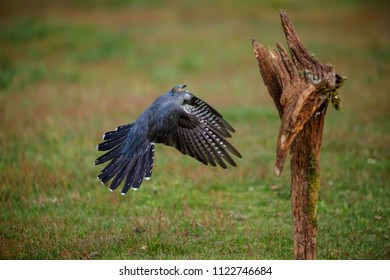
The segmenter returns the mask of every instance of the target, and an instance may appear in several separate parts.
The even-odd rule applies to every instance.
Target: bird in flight
[[[231,137],[231,132],[235,132],[232,126],[212,107],[185,89],[187,85],[177,85],[163,95],[157,98],[138,118],[135,122],[119,126],[113,131],[109,131],[103,135],[103,142],[97,146],[97,150],[107,152],[95,160],[95,165],[109,162],[101,171],[98,177],[101,183],[105,184],[111,180],[110,190],[113,191],[124,181],[121,194],[125,195],[130,188],[137,190],[144,179],[149,180],[152,174],[155,150],[155,144],[159,143],[174,147],[182,153],[191,156],[206,165],[219,166],[227,168],[226,162],[235,167],[237,165],[229,153],[241,158],[241,154],[225,139]]]

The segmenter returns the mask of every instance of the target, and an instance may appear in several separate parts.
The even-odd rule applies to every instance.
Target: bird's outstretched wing
[[[206,165],[210,164],[215,167],[217,164],[223,168],[227,168],[226,162],[233,166],[237,165],[229,153],[241,158],[241,154],[225,139],[231,137],[231,132],[236,132],[233,128],[227,121],[223,119],[222,115],[212,107],[202,100],[188,93],[182,105],[178,110],[177,115],[179,116],[178,125],[174,131],[165,139],[164,144],[175,147],[181,152],[194,158]]]

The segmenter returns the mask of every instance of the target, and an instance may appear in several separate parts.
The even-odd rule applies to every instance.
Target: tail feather
[[[105,169],[104,168],[98,176],[98,179],[104,184],[105,184],[111,179],[119,172],[123,169],[126,164],[127,166],[127,162],[121,155],[109,168]]]
[[[142,156],[138,158],[138,159],[134,173],[134,175],[132,179],[133,183],[131,184],[131,188],[135,190],[139,188],[144,178],[145,172],[145,162],[146,154],[143,154]],[[122,194],[124,194],[129,190],[122,189]]]
[[[123,145],[118,145],[112,149],[95,160],[95,165],[98,165],[104,163],[117,157],[120,156],[121,152],[121,146]]]
[[[151,178],[152,174],[153,166],[154,162],[154,158],[155,144],[153,143],[152,142],[147,153],[147,155],[145,163],[145,179],[148,180]]]
[[[122,195],[125,195],[130,188],[133,182],[134,174],[135,165],[132,165],[127,176],[121,192]]]
[[[116,189],[121,183],[128,174],[131,168],[133,167],[134,161],[135,158],[133,158],[125,164],[121,171],[118,172],[115,177],[112,181],[110,185],[110,190],[112,191]]]
[[[135,180],[137,175],[135,174],[139,172],[138,170],[139,162],[142,161],[142,158],[145,155],[141,155],[143,156],[141,157],[138,157],[135,161],[135,162],[132,166],[130,171],[127,176],[121,192],[122,195],[125,195],[128,191],[131,188],[135,188],[132,186],[136,183]],[[141,181],[142,183],[142,180]]]
[[[109,151],[95,160],[95,166],[106,162],[112,160],[109,165],[114,163],[117,158],[121,156],[123,147],[125,143],[126,136],[130,131],[133,125],[134,124],[128,124],[119,126],[113,131],[108,132],[103,135],[103,140],[107,141],[100,143],[97,147],[97,151]]]
[[[105,141],[116,139],[122,136],[127,134],[130,130],[132,128],[133,124],[125,124],[127,125],[122,125],[117,127],[114,131],[110,131],[104,134],[103,136],[103,140],[107,140]]]
[[[110,168],[114,165],[119,158],[118,157],[113,159],[101,170],[100,174],[101,173],[106,173],[109,169]]]
[[[136,159],[132,165],[131,171],[129,171],[124,185],[121,194],[124,195],[127,193],[130,188],[137,190],[140,186],[144,178],[149,180],[152,174],[154,155],[154,143],[150,143],[147,149],[144,149],[136,158]]]
[[[126,134],[122,136],[119,136],[121,137],[111,139],[101,143],[97,146],[97,150],[100,151],[106,151],[111,149],[122,143],[125,139],[127,135]]]

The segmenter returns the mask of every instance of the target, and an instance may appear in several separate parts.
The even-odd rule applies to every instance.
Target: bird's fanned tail
[[[112,179],[110,186],[111,191],[115,190],[124,180],[124,183],[121,193],[123,196],[131,188],[135,190],[139,188],[144,178],[146,179],[150,179],[153,167],[155,144],[147,141],[138,142],[138,145],[132,145],[136,149],[129,149],[128,145],[129,141],[133,144],[138,141],[131,141],[131,134],[132,124],[120,126],[115,130],[106,133],[102,136],[104,141],[97,146],[97,150],[102,151],[108,151],[97,159],[96,158],[95,165],[101,164],[110,161],[101,171],[98,178],[102,184],[105,184]]]

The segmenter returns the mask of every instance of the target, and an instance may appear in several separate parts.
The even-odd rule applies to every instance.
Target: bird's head
[[[184,96],[184,99],[189,98],[189,96],[192,96],[191,92],[190,92],[184,88],[186,88],[186,85],[184,84],[180,84],[175,86],[170,90],[170,94],[173,96]]]
[[[186,91],[186,89],[185,91],[186,85],[184,84],[181,84],[174,86],[171,90],[172,93],[176,93]]]

